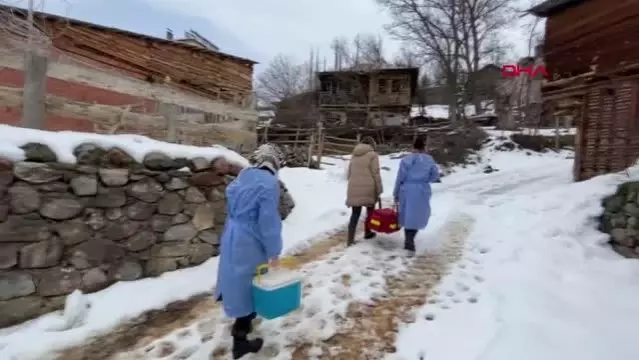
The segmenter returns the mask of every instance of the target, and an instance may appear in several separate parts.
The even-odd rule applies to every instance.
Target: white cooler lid
[[[280,269],[270,270],[265,274],[260,277],[255,277],[253,280],[253,284],[261,289],[269,291],[273,290],[290,285],[294,283],[302,281],[302,276],[300,272],[287,269]]]

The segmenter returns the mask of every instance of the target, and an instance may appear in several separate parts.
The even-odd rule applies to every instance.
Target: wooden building
[[[157,115],[159,103],[176,105],[188,112],[196,111],[204,114],[207,122],[244,121],[248,123],[257,121],[257,112],[252,104],[253,98],[252,82],[254,61],[224,53],[212,48],[188,42],[151,36],[45,13],[35,12],[35,22],[50,36],[51,46],[47,51],[48,63],[46,87],[47,95],[58,101],[119,107],[132,106],[130,111]],[[12,89],[21,89],[24,82],[22,44],[26,41],[17,34],[3,32],[0,41],[0,87],[6,92]],[[93,131],[93,124],[80,114],[64,116],[48,114],[45,126],[49,130]],[[1,101],[0,106],[3,115],[0,119],[4,123],[19,125],[21,116],[21,106]],[[12,16],[26,17],[26,10],[0,4],[0,23]],[[200,42],[204,40],[191,36]],[[5,99],[9,95],[2,93]]]
[[[411,108],[416,91],[419,72],[418,68],[385,68],[365,71],[334,71],[318,73],[320,88],[317,94],[317,108],[326,126],[333,124],[372,127],[395,125],[401,125],[408,120]]]
[[[532,14],[546,18],[546,32],[543,47],[543,55],[547,69],[551,77],[542,87],[543,102],[556,115],[569,113],[579,119],[574,168],[574,178],[578,181],[602,174],[619,171],[635,163],[639,156],[639,121],[638,117],[639,77],[639,0],[548,0],[529,10]]]

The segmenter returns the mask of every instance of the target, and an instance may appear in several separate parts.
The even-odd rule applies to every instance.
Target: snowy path
[[[474,270],[480,268],[481,251],[467,247],[465,242],[476,219],[465,213],[451,211],[436,233],[429,236],[440,240],[424,254],[411,259],[405,257],[401,247],[401,235],[383,236],[346,250],[343,245],[345,233],[340,231],[318,242],[297,256],[301,269],[306,275],[303,308],[285,318],[264,323],[256,327],[256,335],[263,335],[266,341],[263,351],[246,359],[308,359],[329,357],[335,359],[380,359],[385,354],[393,354],[398,329],[404,324],[414,322],[415,311],[427,301],[431,304],[437,303],[437,296],[450,300],[440,303],[443,309],[460,302],[473,303],[478,301],[471,288],[483,279]],[[173,306],[172,310],[147,314],[138,324],[127,324],[116,331],[87,345],[67,351],[60,357],[69,360],[92,359],[223,359],[227,358],[230,345],[228,330],[231,321],[225,318],[216,304],[204,297]],[[447,197],[454,193],[460,205],[489,207],[491,198],[496,200],[506,193],[521,191],[530,186],[537,187],[558,179],[554,169],[546,169],[534,178],[521,176],[514,172],[501,174],[499,185],[488,186],[480,180],[442,186],[436,197]],[[458,282],[457,291],[451,290],[439,295],[433,288],[450,272],[451,266],[463,257],[468,260],[457,266],[462,268],[469,267],[466,280]]]

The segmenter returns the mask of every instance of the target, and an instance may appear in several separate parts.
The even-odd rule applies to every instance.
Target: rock
[[[164,190],[161,184],[154,180],[150,178],[146,178],[135,183],[130,186],[127,190],[128,194],[136,199],[141,200],[147,202],[155,202],[159,200],[164,194]]]
[[[136,280],[142,277],[143,273],[143,269],[141,265],[137,262],[133,260],[125,260],[113,268],[111,276],[114,280],[121,281],[131,281]]]
[[[115,147],[117,148],[112,148],[108,150],[105,156],[109,164],[118,167],[128,167],[136,163],[135,159],[128,154],[122,149]]]
[[[14,165],[14,177],[32,184],[42,184],[59,180],[63,177],[63,173],[48,166],[47,164],[30,162],[19,162]]]
[[[631,233],[628,229],[620,228],[616,228],[611,230],[611,235],[614,241],[619,244],[628,247],[634,247],[635,243],[635,239],[632,237]]]
[[[28,161],[38,162],[45,163],[57,162],[57,155],[46,145],[38,143],[28,143],[20,147],[25,153],[25,159]]]
[[[172,226],[165,232],[163,237],[163,241],[167,242],[178,241],[182,241],[186,242],[192,239],[196,236],[198,232],[194,225],[190,223],[182,224]]]
[[[171,223],[174,225],[178,224],[182,224],[187,222],[192,219],[191,218],[185,214],[179,213],[174,216]]]
[[[188,187],[189,187],[189,183],[185,180],[181,178],[176,177],[172,177],[165,185],[166,189],[173,191],[184,189]]]
[[[58,238],[52,238],[52,239],[24,246],[20,249],[19,266],[26,269],[35,268],[43,268],[55,266],[60,262],[63,254],[63,244]]]
[[[54,233],[58,236],[65,246],[70,246],[75,245],[90,239],[92,235],[92,232],[88,225],[83,221],[79,220],[72,220],[64,222],[55,224],[53,227]]]
[[[0,327],[5,327],[17,324],[26,320],[37,316],[43,314],[43,308],[45,307],[46,303],[43,298],[36,296],[28,296],[5,301],[0,301]]]
[[[142,221],[150,219],[155,212],[157,208],[156,204],[152,204],[143,202],[135,202],[126,208],[126,214],[130,219]]]
[[[106,219],[103,212],[98,209],[89,209],[87,214],[86,221],[87,225],[92,229],[96,231],[101,229],[105,227],[107,223]]]
[[[93,200],[93,206],[99,208],[118,208],[124,206],[126,203],[126,194],[124,190],[120,188],[99,188],[97,196]]]
[[[189,259],[190,264],[197,265],[203,263],[214,255],[215,249],[212,245],[204,243],[197,244],[192,244],[190,248],[190,252]]]
[[[209,196],[210,200],[214,202],[224,200],[226,199],[225,194],[224,192],[215,188],[210,191]]]
[[[75,290],[81,288],[82,284],[82,276],[80,272],[72,269],[55,268],[41,274],[37,287],[37,293],[42,296],[51,296],[66,295],[71,293]]]
[[[129,176],[130,172],[128,169],[114,169],[100,168],[99,173],[100,179],[103,184],[110,187],[119,187],[127,184],[129,180]]]
[[[128,250],[133,251],[139,251],[144,250],[148,248],[152,245],[156,243],[157,239],[157,235],[153,232],[148,230],[145,230],[135,234],[124,241],[122,243]]]
[[[105,214],[106,219],[111,220],[111,221],[119,219],[124,215],[124,211],[122,209],[118,208],[108,208],[110,209],[106,209]]]
[[[614,195],[604,200],[603,205],[605,209],[606,212],[613,213],[617,212],[621,210],[623,206],[623,200],[620,196]]]
[[[188,167],[191,171],[196,172],[198,172],[210,169],[212,165],[210,161],[204,158],[200,157],[196,157],[196,158],[191,159],[189,163],[188,162]]]
[[[627,222],[626,218],[624,214],[614,214],[610,219],[610,224],[612,228],[623,228],[627,226]]]
[[[211,245],[218,246],[220,245],[220,241],[219,237],[217,233],[211,230],[207,230],[203,231],[198,234],[198,238],[202,241]]]
[[[25,183],[16,183],[8,190],[9,198],[9,203],[11,210],[14,214],[24,214],[39,210],[41,203],[41,199],[39,193],[32,187]]]
[[[94,268],[84,273],[81,280],[82,284],[81,287],[83,291],[89,292],[93,292],[101,290],[105,288],[109,285],[109,280],[107,276],[104,271],[99,268]]]
[[[132,236],[140,229],[140,224],[136,222],[128,220],[123,221],[109,222],[105,228],[103,232],[106,237],[110,240],[115,241],[119,241]]]
[[[629,216],[632,216],[639,217],[639,205],[638,205],[634,203],[627,203],[623,208],[625,213]]]
[[[169,244],[163,243],[165,244],[156,244],[151,247],[151,255],[153,258],[160,257],[169,257],[173,258],[178,257],[188,256],[190,252],[190,245],[185,243],[175,243]]]
[[[639,219],[638,217],[630,216],[627,220],[627,227],[630,228],[635,229],[639,229]]]
[[[162,232],[162,233],[168,230],[172,225],[172,217],[167,215],[155,215],[151,218],[150,222],[150,226],[153,231],[158,232]]]
[[[78,164],[89,165],[100,165],[103,158],[105,157],[106,151],[95,144],[88,143],[84,143],[76,147],[73,151],[73,153],[75,156]]]
[[[13,167],[13,162],[9,159],[2,157],[0,157],[0,172],[11,171],[12,171]]]
[[[224,184],[224,177],[218,174],[214,171],[206,171],[204,172],[196,173],[192,176],[190,180],[193,185],[202,187],[207,186],[215,186],[219,185]]]
[[[143,160],[143,165],[149,169],[161,171],[166,170],[176,169],[177,165],[175,161],[167,155],[163,153],[159,152],[151,152],[146,155]]]
[[[215,219],[215,210],[212,203],[204,203],[197,207],[193,216],[192,222],[195,228],[199,231],[209,229],[214,227]]]
[[[10,272],[5,273],[0,273],[0,300],[7,300],[30,295],[35,293],[36,289],[34,281],[31,275],[24,273]]]
[[[202,203],[206,201],[207,201],[205,195],[198,189],[194,187],[190,187],[186,189],[185,196],[185,201],[191,203]]]
[[[123,248],[108,240],[100,237],[95,237],[74,247],[69,250],[69,261],[76,269],[83,269],[100,266],[104,264],[114,263],[122,259],[126,255],[126,251]]]
[[[49,183],[38,185],[36,185],[36,189],[39,191],[46,192],[63,193],[67,193],[69,188],[69,185],[65,183],[59,182],[51,182],[53,183]]]
[[[16,244],[12,244],[0,243],[0,270],[9,269],[13,267],[18,264],[18,255],[20,246]]]
[[[3,188],[9,185],[13,182],[14,178],[14,177],[13,173],[9,170],[0,170],[0,188]]]
[[[225,175],[229,174],[232,170],[232,166],[225,158],[221,157],[217,158],[212,161],[212,166],[214,170],[217,174],[224,175]]]
[[[183,210],[184,206],[183,201],[180,196],[175,193],[168,193],[162,198],[158,204],[158,210],[157,210],[159,214],[170,215],[175,215],[179,213]]]
[[[15,243],[28,242],[39,242],[49,239],[51,235],[51,231],[47,222],[41,219],[35,220],[28,219],[18,216],[9,216],[5,222],[0,223],[0,242],[11,242]]]
[[[178,268],[178,264],[176,260],[171,258],[154,258],[146,262],[145,268],[145,272],[148,276],[152,277],[161,275],[161,274],[166,272],[175,270]]]
[[[51,199],[44,202],[39,211],[42,216],[50,219],[59,220],[66,220],[75,217],[81,213],[84,208],[83,204],[72,198],[59,198],[57,199]]]

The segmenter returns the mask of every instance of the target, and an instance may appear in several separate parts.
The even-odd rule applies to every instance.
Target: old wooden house
[[[333,124],[372,127],[399,125],[405,123],[408,119],[416,91],[419,72],[418,68],[389,68],[364,71],[338,71],[322,72],[318,74],[320,88],[317,93],[317,109],[326,126]]]
[[[92,108],[128,108],[128,112],[143,115],[157,115],[159,103],[179,106],[185,114],[205,123],[232,122],[236,124],[248,123],[247,130],[257,119],[257,112],[253,105],[253,91],[252,84],[254,61],[224,53],[213,47],[200,45],[206,40],[188,32],[198,43],[155,37],[51,14],[36,12],[34,16],[36,22],[50,38],[51,44],[46,50],[48,59],[46,86],[47,100],[56,104],[70,104],[84,111],[69,112],[70,106],[47,106],[46,130],[95,131],[95,121],[91,121]],[[3,115],[0,119],[3,123],[18,125],[21,117],[21,91],[24,81],[23,49],[19,45],[26,43],[20,34],[0,30],[0,52],[0,110]],[[24,9],[0,5],[0,22],[9,21],[10,17],[27,17]],[[140,129],[129,128],[129,132],[148,133]]]
[[[548,0],[529,10],[532,14],[546,18],[546,32],[543,47],[543,55],[547,69],[551,77],[542,87],[543,100],[555,114],[569,112],[580,118],[576,143],[576,154],[574,166],[574,178],[579,181],[601,174],[619,171],[633,164],[639,157],[639,121],[638,117],[639,79],[639,11],[639,0]]]

